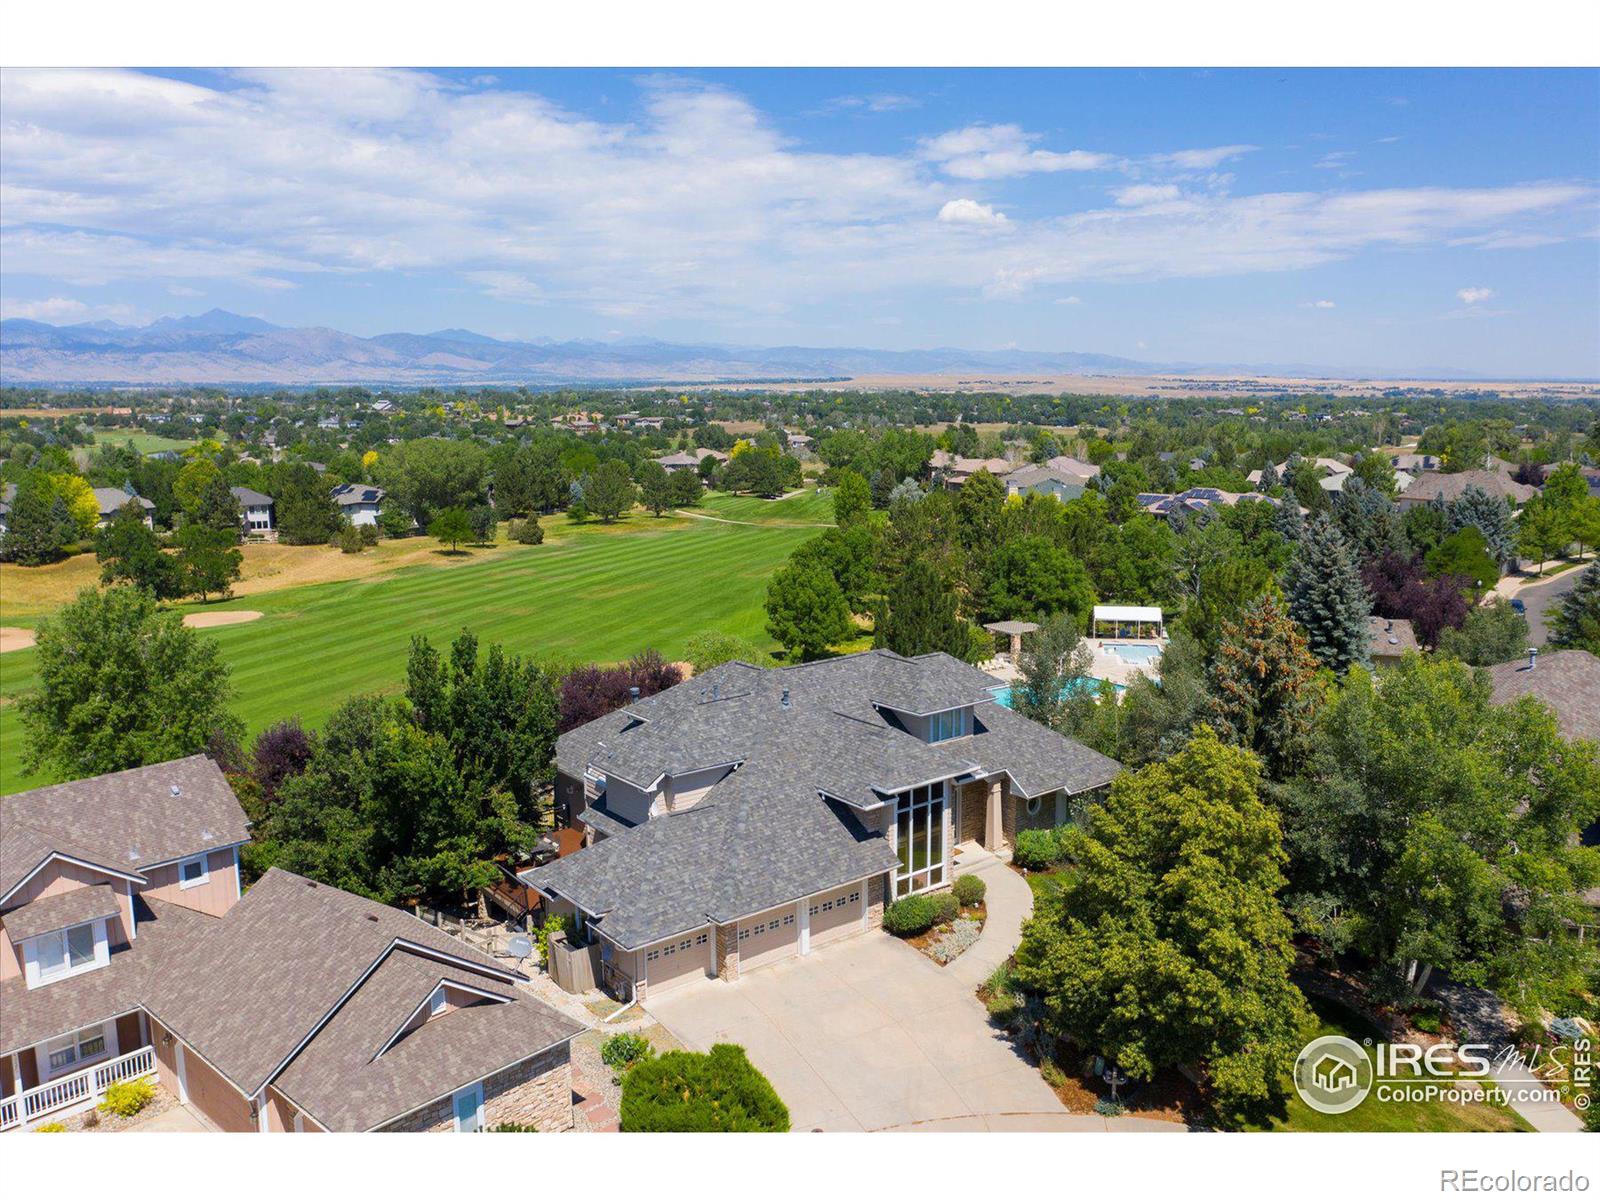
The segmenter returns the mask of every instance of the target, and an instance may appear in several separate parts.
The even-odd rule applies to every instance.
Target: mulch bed
[[[947,922],[935,926],[923,933],[902,940],[943,967],[956,960],[954,956],[945,962],[934,957],[932,949],[951,933],[952,923]],[[986,906],[982,903],[961,909],[957,919],[963,919],[977,922],[980,934],[986,918]]]

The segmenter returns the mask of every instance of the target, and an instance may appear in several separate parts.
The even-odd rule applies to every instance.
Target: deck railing
[[[155,1067],[154,1046],[146,1046],[130,1053],[53,1080],[0,1101],[0,1130],[31,1123],[52,1112],[98,1100],[112,1083],[154,1073]]]

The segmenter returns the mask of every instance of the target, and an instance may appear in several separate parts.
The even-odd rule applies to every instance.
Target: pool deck
[[[1159,679],[1158,671],[1148,664],[1131,663],[1105,647],[1111,644],[1154,648],[1158,653],[1167,645],[1163,639],[1105,638],[1085,639],[1094,654],[1094,661],[1089,673],[1095,678],[1108,681],[1116,685],[1125,686],[1137,675],[1146,674]],[[1012,684],[1021,678],[1021,672],[1009,655],[1002,655],[981,664],[980,668],[1001,683]]]

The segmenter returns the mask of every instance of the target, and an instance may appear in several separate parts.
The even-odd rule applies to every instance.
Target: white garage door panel
[[[796,954],[798,947],[798,924],[795,904],[788,904],[740,922],[739,929],[740,972],[772,963]]]
[[[823,944],[835,938],[860,930],[865,894],[865,882],[860,882],[814,896],[809,900],[810,942],[813,947]]]
[[[707,975],[711,959],[709,930],[703,930],[658,943],[644,950],[645,972],[648,993],[654,994]]]

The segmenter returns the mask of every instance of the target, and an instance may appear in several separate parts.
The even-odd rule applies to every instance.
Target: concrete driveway
[[[970,984],[888,935],[870,932],[751,973],[733,983],[707,980],[646,1001],[645,1008],[686,1045],[702,1051],[720,1040],[742,1045],[789,1105],[794,1130],[952,1129],[1106,1129],[1104,1119],[1069,1115],[1037,1073],[990,1024]]]

